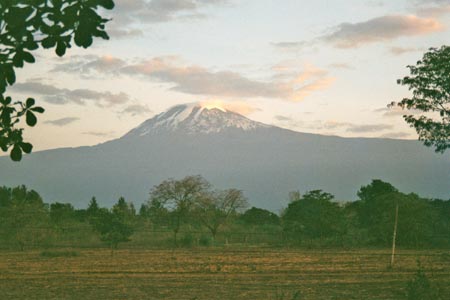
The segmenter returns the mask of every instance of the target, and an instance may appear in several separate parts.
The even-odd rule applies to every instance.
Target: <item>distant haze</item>
[[[426,148],[419,142],[388,139],[344,138],[296,132],[252,121],[239,114],[216,108],[208,108],[191,104],[176,106],[148,120],[121,138],[91,147],[65,148],[38,152],[25,156],[22,162],[14,163],[5,157],[0,159],[0,184],[10,186],[24,184],[38,191],[47,202],[69,202],[78,207],[85,207],[92,196],[96,196],[101,204],[111,206],[121,195],[138,205],[148,200],[148,193],[153,186],[170,177],[175,178],[199,174],[203,176],[218,188],[235,188],[242,189],[252,205],[277,211],[288,204],[288,192],[299,189],[301,193],[315,189],[322,189],[335,195],[337,200],[355,200],[357,190],[363,185],[369,184],[372,179],[381,179],[391,183],[404,193],[413,192],[426,197],[450,199],[450,155],[435,154],[431,148]]]

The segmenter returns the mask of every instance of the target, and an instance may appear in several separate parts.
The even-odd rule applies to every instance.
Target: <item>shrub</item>
[[[195,240],[193,235],[189,233],[186,233],[179,241],[179,245],[183,247],[191,247],[195,244],[194,243]]]
[[[212,241],[210,237],[203,235],[202,235],[199,240],[199,245],[202,246],[207,247],[211,245]]]
[[[441,299],[438,292],[431,284],[419,262],[417,272],[414,277],[414,278],[409,281],[407,285],[407,300],[434,300]]]

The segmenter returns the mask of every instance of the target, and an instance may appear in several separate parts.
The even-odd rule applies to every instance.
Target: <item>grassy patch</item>
[[[79,253],[75,251],[42,251],[40,254],[41,257],[51,258],[62,257],[75,257],[79,256]]]
[[[200,247],[196,248],[160,249],[118,249],[112,258],[109,249],[83,249],[78,252],[61,249],[49,249],[43,252],[27,251],[14,252],[0,251],[0,299],[62,299],[67,300],[116,299],[139,300],[143,299],[160,300],[209,300],[218,299],[251,300],[259,299],[280,300],[362,299],[367,300],[392,299],[407,300],[407,296],[427,292],[427,285],[438,288],[441,299],[450,299],[450,261],[446,260],[441,251],[431,251],[399,250],[394,268],[388,271],[386,267],[390,260],[390,250],[357,249],[352,251],[326,250],[251,248],[244,249]],[[419,257],[427,280],[416,270]]]

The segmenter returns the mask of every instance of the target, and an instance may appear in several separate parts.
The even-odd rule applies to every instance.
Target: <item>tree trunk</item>
[[[394,227],[392,243],[392,248],[391,261],[390,263],[391,269],[394,265],[395,256],[396,238],[397,232],[398,216],[398,212],[399,208],[398,201],[396,205],[395,216]]]
[[[212,246],[216,246],[216,237],[217,231],[215,230],[211,230],[212,238]]]
[[[177,240],[177,238],[178,230],[174,230],[174,247],[178,247]]]

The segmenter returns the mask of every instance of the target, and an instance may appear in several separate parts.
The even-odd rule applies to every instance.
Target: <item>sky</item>
[[[408,75],[407,65],[414,65],[430,47],[439,47],[448,43],[450,28],[450,0],[203,0],[115,0],[116,8],[111,12],[103,12],[112,19],[106,29],[111,38],[107,41],[97,39],[89,49],[71,48],[62,59],[49,49],[36,51],[37,62],[17,71],[17,83],[7,92],[21,99],[33,96],[47,111],[39,117],[38,126],[24,130],[26,139],[34,144],[34,151],[54,148],[93,145],[120,137],[147,119],[177,104],[197,102],[211,102],[244,115],[253,120],[298,131],[347,137],[372,137],[416,139],[415,131],[404,122],[401,109],[387,109],[387,104],[411,95],[407,88],[396,84],[397,79]]]

